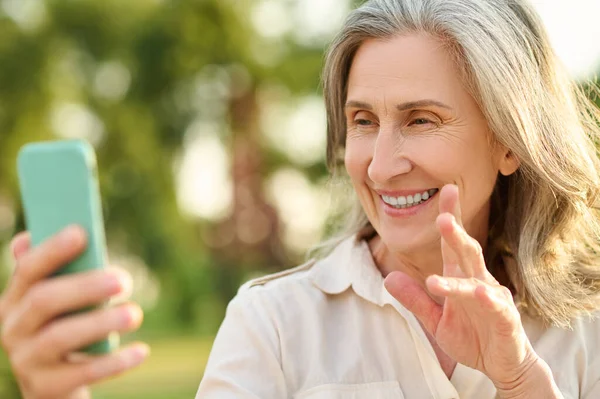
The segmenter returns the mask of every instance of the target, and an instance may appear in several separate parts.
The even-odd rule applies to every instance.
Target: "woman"
[[[346,237],[328,256],[290,271],[248,283],[231,303],[215,342],[197,398],[494,398],[600,398],[600,322],[586,319],[600,306],[599,225],[594,205],[600,180],[598,159],[594,143],[598,142],[597,111],[570,83],[558,64],[539,19],[523,1],[487,0],[372,0],[352,12],[328,53],[324,74],[324,89],[328,114],[328,162],[334,171],[342,158],[358,202],[341,237]]]
[[[202,398],[539,398],[600,398],[600,323],[590,318],[600,306],[600,272],[597,263],[599,228],[594,207],[600,178],[598,173],[596,109],[572,86],[558,64],[537,16],[522,1],[486,0],[371,0],[353,12],[329,51],[324,76],[329,129],[328,161],[335,174],[342,160],[355,193],[355,208],[328,255],[292,270],[246,283],[231,303],[217,337],[197,397]],[[20,265],[0,304],[4,343],[28,397],[70,397],[79,387],[123,370],[142,359],[142,348],[76,366],[63,360],[72,348],[64,345],[50,351],[40,343],[55,343],[66,326],[55,324],[53,338],[40,326],[78,301],[76,295],[61,301],[42,302],[52,290],[38,280],[81,250],[82,237],[67,245],[56,239],[42,248],[26,251],[26,238],[16,238],[14,246]],[[80,321],[81,344],[105,333],[90,320]],[[48,307],[34,322],[22,315],[33,297]],[[130,306],[128,323],[119,324],[121,329],[134,328],[139,322],[136,309]],[[120,289],[115,283],[95,297],[100,298]],[[53,377],[54,396],[42,388]]]

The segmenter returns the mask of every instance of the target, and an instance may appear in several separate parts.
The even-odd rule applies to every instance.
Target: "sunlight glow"
[[[229,155],[217,135],[218,126],[201,122],[196,122],[188,129],[186,143],[181,158],[176,162],[175,169],[178,202],[181,210],[189,216],[205,218],[211,220],[218,220],[227,216],[231,210],[232,202],[232,182],[229,174],[230,164]]]
[[[301,98],[289,98],[286,102],[281,99],[264,99],[263,111],[261,117],[261,122],[264,134],[270,145],[284,154],[297,164],[307,166],[324,159],[326,144],[326,113],[322,99],[317,96],[308,96]]]
[[[127,93],[129,89],[131,81],[131,74],[125,65],[118,61],[111,61],[101,64],[98,68],[95,75],[93,85],[94,93],[99,97],[107,100],[118,101],[122,99]]]
[[[104,137],[105,129],[103,122],[96,114],[83,104],[71,103],[62,103],[54,106],[50,115],[50,122],[52,129],[57,136],[67,139],[85,139],[94,145],[98,145]]]
[[[286,246],[297,253],[303,253],[311,246],[317,244],[321,236],[321,231],[329,210],[330,198],[328,191],[323,187],[313,185],[300,171],[294,169],[287,168],[276,171],[267,181],[267,197],[277,210],[284,225],[283,239]]]
[[[578,78],[585,78],[595,74],[600,65],[600,46],[598,42],[600,38],[600,25],[597,20],[600,13],[600,1],[594,0],[572,0],[568,1],[530,0],[540,14],[548,31],[553,47],[573,77]]]

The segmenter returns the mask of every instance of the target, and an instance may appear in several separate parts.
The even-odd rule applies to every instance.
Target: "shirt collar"
[[[343,241],[325,258],[316,263],[310,270],[310,277],[314,285],[324,292],[331,295],[339,294],[350,288],[358,295],[368,301],[381,306],[394,301],[383,285],[384,280],[374,261],[367,243],[359,234]]]
[[[384,285],[384,279],[374,261],[368,243],[360,233],[343,241],[332,251],[330,255],[314,264],[309,271],[309,277],[314,285],[326,294],[333,295],[341,294],[350,288],[360,297],[369,302],[382,307],[389,304],[405,319],[415,335],[415,339],[419,339],[432,357],[436,356],[423,330],[415,316],[388,292]]]

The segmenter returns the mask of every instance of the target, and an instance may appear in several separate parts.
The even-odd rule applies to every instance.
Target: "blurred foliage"
[[[147,338],[178,330],[211,336],[222,319],[226,305],[242,281],[258,271],[288,267],[297,260],[280,243],[277,217],[262,194],[263,178],[279,168],[295,165],[282,153],[262,143],[257,119],[260,89],[270,85],[284,86],[292,96],[318,93],[318,81],[322,62],[324,41],[301,42],[290,32],[274,40],[259,36],[248,17],[257,0],[27,0],[0,0],[0,243],[4,249],[15,232],[24,229],[15,166],[16,154],[23,143],[57,138],[64,127],[67,136],[81,129],[96,147],[109,246],[113,251],[138,256],[161,284],[159,302],[148,312],[140,336]],[[235,196],[233,210],[227,219],[216,223],[183,217],[177,203],[173,170],[185,144],[188,127],[199,119],[217,123],[221,140],[232,151],[235,192],[249,191],[253,200],[251,210],[268,216],[271,234],[261,242],[247,244],[235,238],[235,227],[240,211],[249,209],[241,196]],[[18,397],[4,358],[0,357],[0,398]],[[321,159],[302,168],[312,182],[327,175]],[[206,245],[206,236],[217,233],[234,237],[218,247]],[[61,126],[61,114],[76,113],[75,126]],[[4,284],[10,271],[8,255],[3,258],[0,280]],[[213,84],[203,93],[202,78]],[[107,85],[116,79],[126,89]],[[281,0],[291,7],[296,0]]]

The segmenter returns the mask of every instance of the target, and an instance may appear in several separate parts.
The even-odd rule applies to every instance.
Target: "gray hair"
[[[521,0],[370,0],[352,12],[328,51],[323,76],[323,85],[328,118],[327,162],[335,179],[343,174],[343,157],[347,129],[344,111],[349,71],[356,51],[366,39],[385,39],[404,34],[425,33],[437,37],[453,56],[466,88],[477,102],[487,120],[495,141],[507,147],[520,161],[519,171],[507,177],[499,176],[492,198],[489,239],[486,254],[488,268],[493,272],[498,267],[505,268],[517,292],[516,299],[521,310],[557,326],[569,326],[572,319],[600,308],[600,270],[598,264],[600,226],[595,205],[598,195],[600,162],[595,144],[600,142],[599,111],[585,93],[573,83],[554,53],[540,18],[529,4]],[[351,208],[334,237],[322,244],[327,248],[371,225],[354,195]]]

